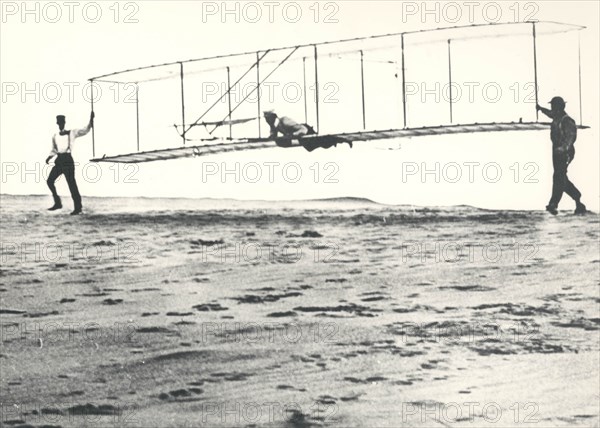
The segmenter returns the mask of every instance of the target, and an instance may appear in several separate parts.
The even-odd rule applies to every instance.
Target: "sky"
[[[597,210],[599,197],[598,78],[599,2],[378,2],[374,1],[302,2],[186,2],[169,1],[31,2],[1,1],[0,78],[2,85],[0,132],[1,194],[47,194],[45,179],[50,168],[43,163],[49,152],[57,114],[67,115],[67,128],[85,127],[90,111],[88,78],[122,70],[203,57],[348,38],[462,25],[531,20],[563,22],[587,27],[583,32],[545,34],[538,23],[537,58],[539,101],[546,104],[553,95],[563,95],[570,115],[592,128],[579,131],[576,157],[568,173],[584,195],[584,202]],[[379,202],[421,205],[469,205],[500,209],[542,209],[550,196],[552,170],[549,131],[514,133],[492,133],[372,142],[315,151],[273,149],[136,165],[92,164],[92,135],[76,140],[73,152],[81,194],[89,196],[198,197],[279,200],[352,196],[369,198]],[[535,120],[532,42],[528,26],[514,26],[510,37],[452,40],[452,78],[454,85],[453,123]],[[367,129],[402,127],[402,107],[398,37],[385,44],[350,44],[342,55],[324,56],[336,49],[323,48],[319,62],[320,122],[322,133],[362,129],[360,49],[364,49],[365,104]],[[449,124],[447,40],[426,43],[416,34],[405,38],[408,126]],[[97,156],[136,151],[135,85],[102,84],[96,89],[94,143]],[[181,122],[180,80],[176,78],[139,84],[140,145],[142,150],[177,147],[182,141],[171,125]],[[267,80],[272,89],[261,105],[315,126],[314,65],[311,48],[301,50]],[[185,64],[186,123],[192,122],[224,93],[227,64],[234,82],[252,62],[251,55],[234,62],[217,61]],[[234,129],[234,136],[256,136],[258,124],[255,120]],[[249,102],[237,109],[235,118],[256,116],[257,102]],[[240,101],[255,78],[253,70],[241,83],[233,101]],[[228,113],[225,98],[206,119],[219,121]],[[272,63],[262,67],[263,77],[289,52],[269,53]],[[581,41],[581,111],[579,105],[578,36]],[[302,56],[307,70],[307,104],[305,117]],[[178,75],[179,66],[151,69],[159,75],[166,70]],[[58,183],[59,194],[69,195],[63,178]],[[201,127],[190,137],[203,137]]]

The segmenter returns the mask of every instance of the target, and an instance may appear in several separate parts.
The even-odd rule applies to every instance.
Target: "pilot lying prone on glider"
[[[323,148],[327,149],[333,146],[337,146],[338,142],[347,142],[352,148],[352,142],[338,137],[332,136],[329,138],[312,138],[304,139],[303,137],[310,135],[316,135],[315,130],[309,125],[305,123],[301,124],[286,116],[278,117],[276,113],[272,110],[264,111],[264,118],[270,128],[270,138],[275,138],[279,147],[290,147],[294,146],[294,139],[297,139],[298,143],[310,152],[318,148]],[[284,138],[278,137],[281,133]]]

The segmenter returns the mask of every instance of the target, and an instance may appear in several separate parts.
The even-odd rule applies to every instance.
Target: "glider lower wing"
[[[346,133],[318,136],[313,137],[319,139],[337,138],[343,141],[362,141],[425,136],[455,134],[489,132],[514,131],[546,130],[550,128],[550,123],[538,122],[507,122],[505,123],[491,123],[456,125],[434,126],[415,128],[409,128],[378,131],[363,131],[351,133]],[[584,129],[589,128],[586,126],[581,125],[577,128]]]
[[[519,123],[496,123],[457,125],[370,131],[321,135],[310,135],[297,140],[301,144],[286,144],[290,139],[273,139],[263,138],[231,140],[206,140],[204,144],[200,145],[125,154],[92,159],[91,161],[98,162],[137,163],[200,156],[238,151],[242,151],[280,147],[305,147],[309,152],[319,147],[330,147],[336,143],[412,137],[483,132],[518,131],[547,130],[550,124],[537,122]],[[579,126],[581,130],[588,126]]]
[[[212,144],[206,144],[194,146],[187,146],[176,148],[132,153],[113,156],[105,156],[101,158],[90,159],[93,162],[139,163],[161,160],[168,160],[189,157],[193,157],[237,151],[243,151],[276,147],[278,146],[274,140],[251,140]]]

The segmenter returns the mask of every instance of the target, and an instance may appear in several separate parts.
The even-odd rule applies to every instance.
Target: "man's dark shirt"
[[[574,144],[577,137],[577,127],[575,121],[565,113],[553,119],[551,126],[551,139],[553,146],[553,151],[559,154],[572,152]]]

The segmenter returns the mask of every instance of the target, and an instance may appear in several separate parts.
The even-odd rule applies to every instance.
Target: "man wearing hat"
[[[306,124],[299,124],[292,119],[286,116],[280,117],[272,110],[268,110],[263,112],[265,120],[270,128],[270,138],[276,138],[280,132],[283,136],[297,138],[316,133],[313,128]]]
[[[292,147],[292,138],[298,138],[301,145],[310,152],[318,148],[329,148],[335,146],[340,142],[347,142],[352,148],[352,143],[342,138],[331,137],[326,139],[301,139],[301,137],[316,134],[315,130],[309,125],[305,123],[301,124],[286,116],[280,117],[272,110],[263,111],[266,123],[267,122],[270,128],[270,138],[277,138],[280,133],[289,139],[288,141],[277,141],[277,144],[282,147]]]
[[[552,157],[554,170],[552,195],[546,210],[555,216],[558,212],[557,209],[562,196],[563,192],[567,193],[576,203],[575,214],[584,214],[586,211],[586,207],[581,201],[581,193],[567,177],[567,169],[575,154],[574,143],[577,137],[577,127],[575,122],[565,111],[565,107],[566,103],[563,98],[556,96],[550,102],[551,108],[550,110],[537,105],[536,108],[547,116],[552,119],[551,128],[551,138],[553,149]]]
[[[53,211],[62,208],[61,200],[56,191],[55,182],[61,174],[64,174],[74,203],[74,209],[71,215],[76,215],[82,212],[81,196],[80,196],[75,178],[75,166],[74,161],[71,155],[71,150],[74,140],[87,134],[93,126],[94,113],[92,111],[88,125],[82,129],[65,130],[65,126],[66,120],[64,115],[60,115],[56,116],[59,132],[54,135],[52,141],[52,149],[50,154],[45,161],[47,165],[52,157],[56,156],[55,163],[47,179],[47,184],[51,191],[54,199],[54,205],[48,210]]]

